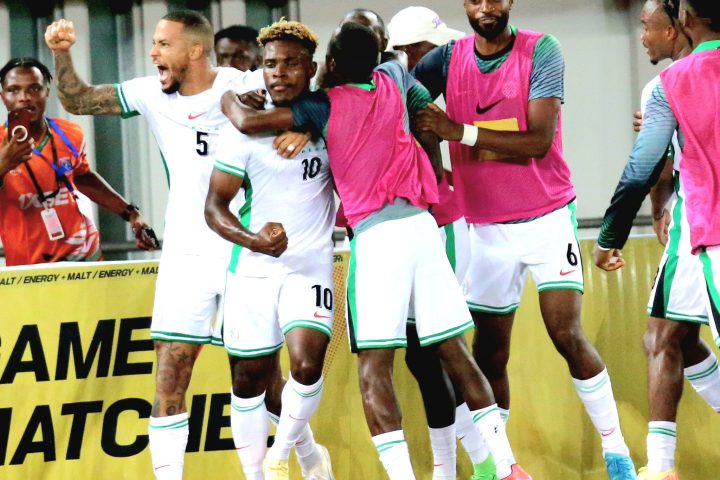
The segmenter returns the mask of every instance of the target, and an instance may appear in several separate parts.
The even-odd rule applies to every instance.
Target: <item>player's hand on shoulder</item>
[[[286,159],[293,159],[299,154],[311,139],[311,134],[307,132],[302,132],[286,131],[277,136],[273,142],[273,146],[280,156]]]
[[[621,268],[626,264],[619,249],[612,248],[610,249],[605,249],[596,244],[593,251],[593,257],[596,266],[606,271],[614,271]]]
[[[265,110],[265,90],[261,90],[253,91],[238,95],[238,98],[242,104],[255,110]]]
[[[638,111],[634,113],[633,118],[633,128],[635,132],[640,132],[642,126],[643,120],[642,111]]]
[[[64,51],[68,51],[76,41],[75,31],[73,23],[74,22],[63,19],[61,19],[54,22],[47,27],[45,34],[45,40],[49,48],[55,52]]]
[[[284,227],[280,223],[268,222],[255,234],[254,238],[249,247],[253,252],[260,253],[275,257],[279,257],[287,248],[288,240]]]

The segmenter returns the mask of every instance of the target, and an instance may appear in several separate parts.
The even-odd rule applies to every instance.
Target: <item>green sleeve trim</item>
[[[242,169],[217,160],[216,160],[214,164],[214,168],[225,173],[227,173],[244,179],[246,175],[246,171]]]
[[[411,115],[417,113],[418,111],[426,109],[429,103],[432,103],[432,98],[426,87],[419,83],[415,83],[411,89],[407,92],[407,107],[408,111]]]
[[[120,103],[122,112],[121,113],[121,118],[125,119],[134,117],[140,115],[140,113],[134,110],[130,109],[126,100],[121,84],[115,84],[116,95],[119,103]]]

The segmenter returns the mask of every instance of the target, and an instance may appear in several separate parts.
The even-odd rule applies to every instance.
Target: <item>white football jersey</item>
[[[221,131],[215,166],[220,171],[243,178],[245,201],[238,213],[242,225],[253,232],[257,232],[268,222],[282,223],[288,238],[288,249],[278,258],[251,251],[238,245],[234,246],[229,268],[231,272],[247,276],[264,277],[284,274],[300,270],[308,265],[332,261],[333,244],[332,239],[335,209],[332,183],[326,146],[322,140],[308,143],[295,159],[285,159],[279,156],[272,145],[276,134],[269,134],[248,136],[242,134],[229,123]]]
[[[116,85],[124,119],[139,114],[144,116],[158,144],[164,164],[169,186],[169,194],[165,218],[163,252],[195,255],[227,256],[232,245],[220,237],[207,226],[204,216],[204,208],[217,147],[219,132],[229,122],[221,111],[220,98],[225,91],[232,90],[241,93],[256,89],[265,88],[261,70],[253,72],[242,72],[233,68],[218,68],[218,73],[211,88],[193,96],[183,96],[178,93],[169,94],[163,93],[157,76],[140,77]]]

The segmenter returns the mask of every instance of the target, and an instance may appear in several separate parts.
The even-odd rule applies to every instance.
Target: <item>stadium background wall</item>
[[[45,479],[60,480],[95,478],[126,479],[151,478],[146,432],[153,386],[153,346],[148,337],[157,262],[115,262],[74,266],[11,268],[0,272],[0,406],[0,478],[7,480]],[[510,367],[513,398],[509,434],[520,462],[539,480],[598,480],[606,478],[597,436],[576,395],[563,361],[555,352],[540,322],[536,293],[529,287],[518,315]],[[645,438],[647,417],[646,366],[641,339],[646,325],[645,305],[660,253],[655,239],[632,239],[624,252],[629,264],[616,276],[586,266],[586,291],[583,320],[588,336],[599,347],[611,373],[624,432],[638,465],[645,462]],[[324,399],[312,423],[317,440],[329,447],[338,480],[385,479],[367,430],[360,401],[355,358],[349,353],[343,315],[346,252],[335,255],[336,299],[335,334],[328,353]],[[190,435],[185,478],[242,478],[229,427],[229,371],[223,349],[209,346],[200,355],[188,397],[191,412]],[[713,478],[720,465],[716,439],[720,437],[720,419],[688,387],[680,408],[678,427],[678,457],[680,473],[687,479]],[[402,405],[405,427],[419,480],[431,478],[432,461],[419,391],[403,363],[403,351],[397,352],[396,383]],[[470,476],[470,466],[459,448],[461,479]],[[592,242],[582,241],[583,256],[588,259]],[[293,463],[292,479],[300,479],[298,467]]]
[[[578,214],[580,219],[602,217],[634,141],[631,113],[638,109],[641,89],[667,62],[651,67],[640,41],[639,9],[644,1],[612,0],[585,1],[569,0],[517,0],[510,19],[518,26],[551,33],[562,43],[566,64],[563,116],[564,149],[579,195]],[[394,13],[411,4],[428,6],[438,12],[450,27],[469,32],[461,0],[337,0],[290,0],[285,8],[270,9],[264,0],[134,0],[128,13],[114,14],[108,0],[58,0],[51,15],[35,18],[28,0],[0,0],[0,65],[13,56],[34,56],[52,66],[52,57],[43,40],[44,29],[53,19],[63,17],[73,20],[78,33],[73,58],[79,75],[92,83],[108,83],[156,73],[148,54],[155,25],[168,10],[194,4],[207,4],[202,9],[217,29],[237,23],[248,23],[258,29],[282,15],[307,22],[322,40],[315,59],[321,63],[331,33],[342,16],[352,8],[360,6],[375,10],[388,21]],[[110,117],[76,117],[63,112],[53,95],[49,110],[51,115],[69,118],[81,124],[86,134],[89,158],[95,168],[120,191],[140,206],[152,225],[162,226],[166,200],[166,179],[158,149],[142,117],[123,121]],[[98,219],[104,242],[124,242],[132,239],[132,233],[117,216],[101,211]],[[132,254],[133,259],[148,259],[148,254]],[[6,119],[4,108],[0,104],[0,120]]]

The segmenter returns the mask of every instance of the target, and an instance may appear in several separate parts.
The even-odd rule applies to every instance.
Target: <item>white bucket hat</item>
[[[463,32],[449,28],[436,12],[428,8],[419,6],[412,6],[401,10],[393,16],[387,26],[389,38],[388,50],[392,50],[396,46],[408,45],[424,41],[429,42],[437,46],[442,45],[465,36]]]

